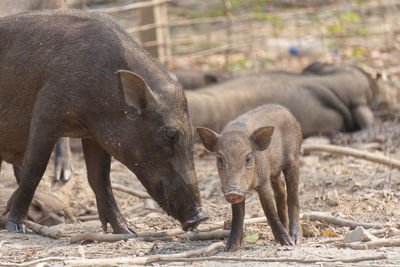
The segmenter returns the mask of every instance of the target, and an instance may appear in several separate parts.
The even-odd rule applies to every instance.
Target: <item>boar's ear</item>
[[[271,141],[272,133],[273,135],[274,127],[272,126],[268,126],[266,127],[262,127],[254,131],[250,138],[252,138],[251,139],[255,146],[256,150],[262,151],[266,149],[269,145]]]
[[[155,106],[157,101],[157,100],[154,94],[143,78],[137,74],[126,70],[120,70],[116,72],[121,82],[124,99],[126,104],[137,109],[140,115],[147,109],[151,106]]]
[[[215,152],[216,148],[217,140],[218,142],[219,135],[213,131],[207,128],[203,127],[197,127],[196,130],[198,133],[202,142],[206,149],[207,149],[212,152]]]

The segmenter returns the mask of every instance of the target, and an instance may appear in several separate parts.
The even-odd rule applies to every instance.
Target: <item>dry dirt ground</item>
[[[321,211],[339,213],[343,216],[358,221],[380,223],[398,228],[400,216],[400,170],[363,160],[345,156],[337,156],[319,152],[301,156],[301,171],[299,195],[302,213],[313,211]],[[244,230],[260,233],[260,239],[253,243],[245,243],[236,253],[227,253],[220,248],[204,256],[259,258],[279,258],[284,262],[252,262],[221,260],[193,262],[155,262],[150,265],[158,265],[231,266],[263,265],[278,266],[296,265],[301,266],[307,263],[289,263],[285,259],[305,260],[309,259],[338,260],[330,263],[310,263],[306,265],[387,266],[400,266],[400,247],[384,247],[365,250],[356,250],[340,247],[343,242],[339,240],[349,232],[349,228],[332,225],[323,222],[300,220],[304,226],[315,226],[313,237],[305,237],[302,244],[291,247],[281,246],[274,241],[270,228],[267,223],[261,223],[246,225]],[[26,262],[47,257],[80,257],[93,258],[138,257],[150,255],[175,253],[202,248],[221,240],[193,241],[183,241],[176,239],[165,241],[146,242],[133,239],[111,243],[100,243],[70,244],[68,238],[52,239],[30,232],[26,235],[11,233],[3,229],[0,233],[0,265]],[[51,187],[51,180],[53,169],[52,161],[40,185],[43,190],[52,191],[69,203],[76,217],[96,213],[95,198],[87,182],[83,157],[80,152],[74,152],[74,175],[70,182],[61,187]],[[221,194],[214,156],[197,145],[195,161],[199,185],[203,194],[209,194],[208,198],[203,198],[203,205],[210,218],[206,225],[231,219],[231,208]],[[339,134],[330,141],[337,144],[343,144],[400,159],[400,125],[398,121],[389,121],[369,130],[352,134]],[[133,228],[138,232],[153,232],[181,228],[178,223],[148,201],[145,206],[133,212],[125,212],[126,217]],[[117,161],[113,161],[111,175],[113,183],[137,189],[143,189],[136,177]],[[99,220],[72,223],[54,226],[68,236],[87,231],[102,232]],[[255,192],[250,192],[246,197],[246,218],[258,217],[264,215]],[[144,200],[119,191],[114,191],[119,206],[123,212]],[[16,187],[10,164],[3,164],[0,187]],[[346,264],[343,260],[369,256],[377,256],[386,255],[386,259],[374,260]],[[340,203],[336,206],[329,205],[326,195],[331,190],[337,190]],[[304,141],[308,143],[329,142],[327,138],[313,138]],[[62,261],[44,263],[40,266],[65,266]],[[321,230],[329,230],[339,235],[335,237],[323,235]],[[396,238],[388,234],[385,239]]]

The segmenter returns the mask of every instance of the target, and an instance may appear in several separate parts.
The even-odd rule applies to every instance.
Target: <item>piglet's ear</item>
[[[157,100],[153,92],[142,77],[132,72],[125,70],[120,70],[116,72],[121,82],[124,99],[126,104],[137,109],[139,114],[143,114],[147,110],[153,107],[157,106]]]
[[[216,145],[218,141],[219,137],[219,135],[210,129],[203,127],[197,127],[196,129],[205,148],[212,152],[215,152],[216,150]]]
[[[266,127],[262,127],[254,131],[250,138],[254,144],[256,149],[257,150],[262,151],[266,149],[269,145],[271,141],[272,136],[274,129],[274,127],[272,126],[268,126]]]

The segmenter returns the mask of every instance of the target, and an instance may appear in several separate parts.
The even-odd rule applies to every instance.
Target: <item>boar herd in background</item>
[[[298,244],[301,240],[298,193],[299,171],[299,154],[302,138],[314,135],[330,135],[339,131],[354,131],[372,126],[374,120],[373,109],[380,102],[377,84],[369,75],[357,67],[315,62],[299,73],[276,71],[257,73],[236,77],[223,72],[180,70],[169,71],[148,55],[110,16],[100,13],[71,10],[37,11],[8,16],[13,13],[38,9],[66,9],[65,1],[18,1],[20,6],[8,3],[13,9],[0,8],[0,41],[0,165],[3,160],[12,164],[19,186],[13,194],[1,194],[10,196],[6,206],[0,207],[9,215],[0,217],[0,226],[15,232],[25,232],[24,219],[28,218],[49,225],[61,223],[65,214],[63,205],[35,192],[47,166],[51,152],[55,146],[55,180],[68,180],[72,173],[71,154],[68,137],[81,138],[89,183],[95,193],[99,217],[105,231],[109,223],[115,233],[134,233],[120,213],[111,190],[110,175],[111,156],[117,159],[131,170],[163,210],[180,222],[185,231],[193,229],[209,217],[202,211],[200,194],[194,170],[193,141],[199,139],[208,150],[216,153],[218,171],[225,197],[232,205],[232,230],[225,249],[231,251],[237,250],[242,241],[246,191],[256,190],[276,240],[283,245]],[[193,126],[197,127],[198,137],[194,137]],[[41,202],[40,210],[31,208]],[[51,201],[52,205],[42,204]],[[42,218],[53,218],[47,221]]]

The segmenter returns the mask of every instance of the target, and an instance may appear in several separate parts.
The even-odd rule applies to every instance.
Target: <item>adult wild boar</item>
[[[367,77],[352,82],[357,89],[351,90],[343,90],[339,92],[338,88],[332,86],[340,77],[328,75],[313,75],[299,74],[282,71],[275,71],[244,76],[199,90],[186,92],[193,125],[206,127],[218,132],[231,120],[240,114],[263,104],[274,103],[284,106],[296,117],[302,127],[304,137],[320,134],[327,135],[343,130],[348,131],[353,131],[370,125],[364,122],[370,121],[370,112],[361,112],[367,109],[372,95],[370,86]]]
[[[50,9],[64,9],[69,8],[65,0],[0,0],[0,17],[6,16],[10,15],[29,11],[33,10]],[[54,178],[56,181],[60,180],[67,181],[71,176],[73,172],[71,153],[68,138],[62,137],[56,144],[55,152],[56,150],[54,169]],[[17,182],[20,183],[22,172],[21,166],[14,165],[14,173],[17,179]]]
[[[0,19],[0,109],[2,116],[0,123],[0,156],[4,161],[23,166],[21,183],[8,202],[8,230],[13,231],[23,230],[23,223],[36,188],[42,178],[53,147],[59,137],[64,136],[81,138],[89,183],[95,193],[100,221],[105,230],[109,222],[115,233],[132,233],[118,208],[111,189],[110,170],[111,156],[123,163],[137,176],[149,193],[167,213],[180,221],[185,231],[193,228],[208,217],[202,212],[199,191],[195,175],[192,152],[193,146],[193,134],[188,112],[186,99],[180,84],[170,77],[170,73],[154,60],[108,15],[74,10],[59,10],[25,13]]]
[[[191,90],[208,86],[213,84],[222,82],[230,79],[233,77],[228,73],[221,72],[215,71],[204,71],[188,70],[183,69],[179,70],[174,70],[172,71],[176,76],[178,80],[182,85],[185,90]]]
[[[301,241],[301,231],[299,223],[299,207],[298,192],[299,170],[299,155],[302,136],[300,125],[287,109],[278,105],[263,105],[241,115],[229,123],[220,134],[206,128],[198,127],[197,131],[205,147],[212,152],[216,152],[218,172],[226,200],[232,204],[232,229],[226,247],[226,251],[234,251],[239,247],[242,241],[245,210],[245,193],[251,190],[256,190],[259,196],[264,211],[276,240],[283,245],[291,245]],[[285,175],[286,189],[281,177],[281,171]]]

